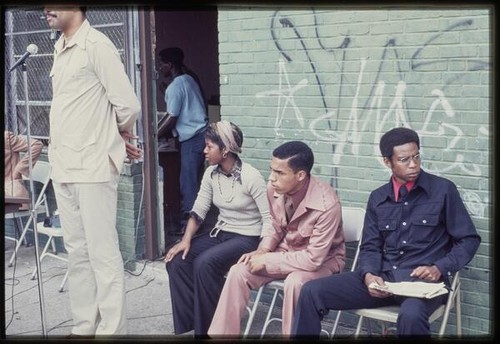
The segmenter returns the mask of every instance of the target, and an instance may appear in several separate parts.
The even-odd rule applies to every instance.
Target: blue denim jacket
[[[383,275],[393,281],[412,280],[410,273],[415,267],[423,265],[436,265],[442,274],[444,281],[448,284],[450,275],[465,266],[473,257],[479,246],[481,240],[457,190],[456,186],[450,181],[444,178],[427,173],[422,170],[413,188],[401,202],[395,202],[392,181],[373,191],[369,197],[365,219],[358,268],[363,276],[368,272],[378,276]]]

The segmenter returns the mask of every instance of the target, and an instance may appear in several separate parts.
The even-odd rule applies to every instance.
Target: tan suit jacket
[[[9,131],[5,131],[4,134],[4,173],[4,185],[5,195],[20,197],[29,197],[29,193],[24,184],[22,176],[29,177],[29,155],[25,154],[21,159],[20,152],[28,152],[29,149],[27,137],[23,135],[16,135]],[[42,151],[43,145],[39,140],[31,139],[32,166],[34,166],[38,159]]]
[[[126,154],[125,143],[119,133],[123,131],[131,132],[140,111],[140,104],[126,73],[118,51],[110,40],[102,33],[90,26],[86,19],[65,47],[63,35],[55,45],[54,62],[50,75],[53,87],[53,99],[50,114],[50,132],[49,159],[52,166],[52,179],[56,182],[63,183],[86,182],[106,182],[111,180],[109,160],[113,163],[117,170],[121,171]]]

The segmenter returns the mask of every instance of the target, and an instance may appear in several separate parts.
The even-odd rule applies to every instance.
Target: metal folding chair
[[[35,203],[36,215],[44,213],[49,216],[48,204],[46,194],[47,188],[50,181],[50,174],[51,168],[49,162],[37,161],[32,170],[32,177],[34,182],[42,183],[42,188],[38,195]],[[4,237],[9,240],[15,241],[16,245],[13,253],[9,261],[8,267],[12,266],[15,257],[22,243],[33,220],[31,210],[22,210],[16,212],[5,214],[5,219],[14,219],[17,226],[16,220],[18,221],[22,230],[19,238],[7,236]],[[24,227],[22,223],[22,218],[30,216]],[[27,180],[27,178],[23,176],[23,179]]]
[[[40,263],[46,256],[52,257],[67,263],[68,259],[59,255],[55,249],[54,242],[54,238],[62,238],[63,234],[62,227],[46,227],[43,222],[39,222],[37,228],[38,234],[43,234],[49,237],[40,256]],[[68,276],[68,271],[67,271],[59,288],[59,291],[62,292]],[[33,281],[36,277],[37,267],[35,266],[34,270],[31,277]],[[48,249],[51,244],[53,245],[53,253],[48,251]]]
[[[434,311],[429,318],[429,322],[432,323],[442,317],[442,320],[438,334],[440,338],[444,335],[450,312],[454,307],[456,310],[456,332],[457,336],[461,336],[461,315],[460,292],[461,285],[458,271],[454,275],[452,280],[451,289],[448,294],[447,302]],[[399,306],[385,306],[387,307],[382,307],[370,309],[361,309],[353,310],[354,313],[360,316],[355,333],[356,337],[361,333],[362,323],[365,318],[379,320],[383,322],[396,323],[400,308]]]

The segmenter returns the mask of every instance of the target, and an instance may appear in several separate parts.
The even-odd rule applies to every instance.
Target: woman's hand
[[[190,240],[187,240],[183,239],[178,243],[173,246],[167,253],[164,258],[164,262],[167,263],[173,259],[178,253],[183,252],[182,257],[183,261],[190,249]]]

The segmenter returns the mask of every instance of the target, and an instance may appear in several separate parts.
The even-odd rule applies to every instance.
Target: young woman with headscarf
[[[256,250],[263,228],[271,225],[265,180],[259,171],[239,158],[243,141],[243,134],[236,125],[227,121],[220,121],[210,125],[205,134],[205,157],[210,166],[205,171],[196,200],[191,212],[183,238],[167,252],[164,259],[169,277],[174,323],[175,335],[194,330],[195,337],[202,338],[206,336],[225,280],[224,276],[232,265],[245,253]],[[216,225],[208,232],[196,234],[210,208],[212,203],[220,210]]]

